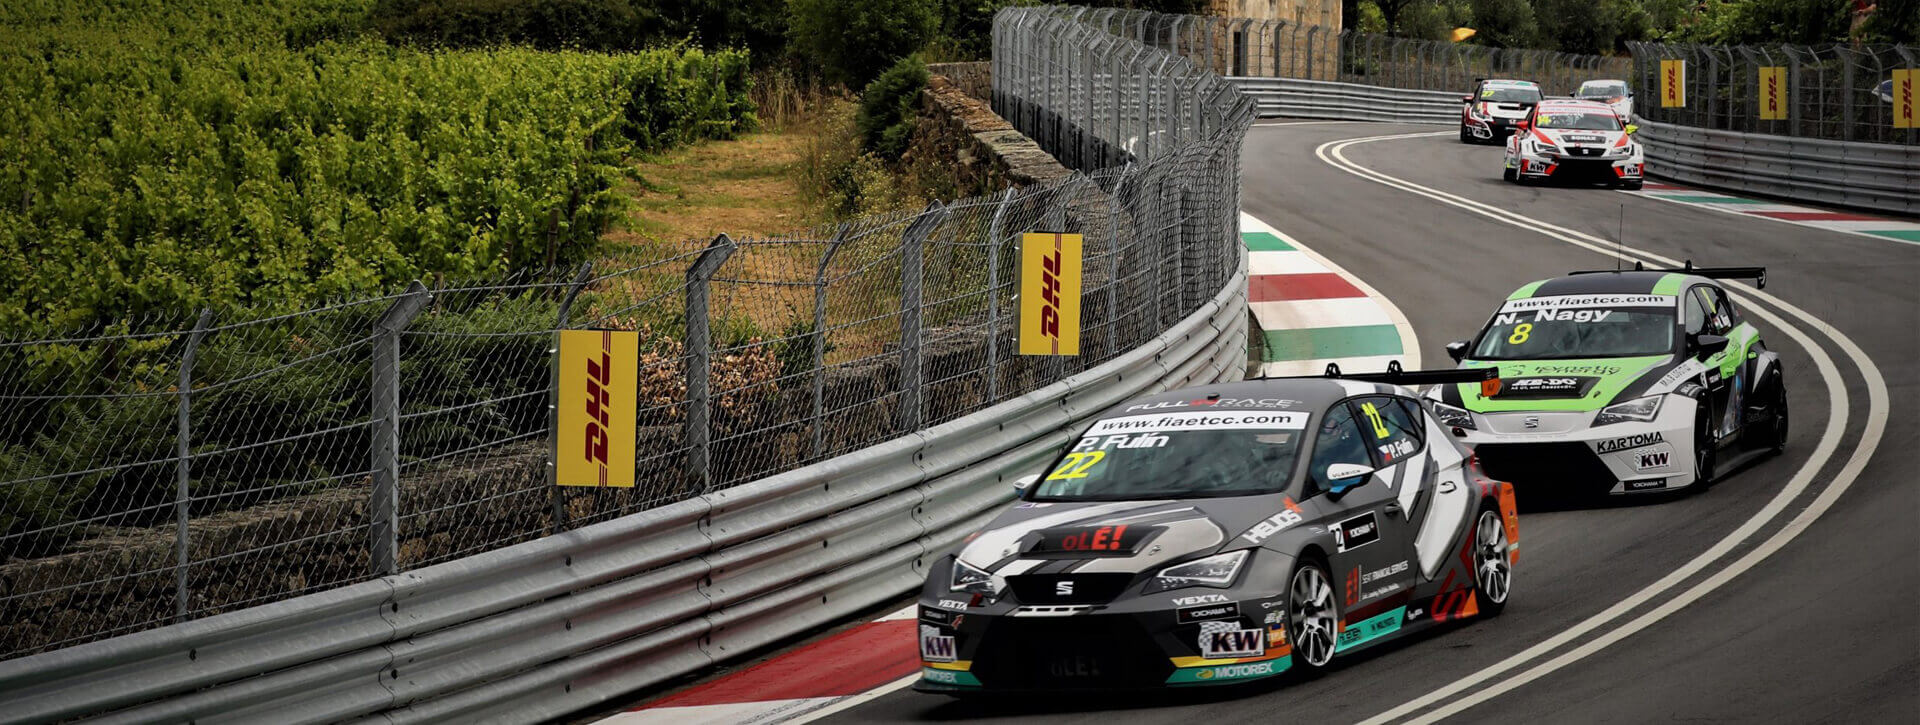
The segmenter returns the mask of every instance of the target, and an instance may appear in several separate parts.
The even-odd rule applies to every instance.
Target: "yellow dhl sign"
[[[1784,120],[1788,118],[1787,80],[1786,67],[1760,67],[1759,72],[1760,102],[1759,115],[1760,120]]]
[[[555,448],[556,484],[566,486],[630,487],[634,487],[638,352],[638,332],[591,330],[562,330],[558,353],[557,426]]]
[[[1020,252],[1020,299],[1018,352],[1022,355],[1077,355],[1079,351],[1083,240],[1080,234],[1027,233],[1022,236]]]
[[[1891,86],[1894,108],[1894,127],[1902,129],[1920,129],[1920,90],[1916,90],[1916,86],[1920,86],[1920,69],[1898,69],[1893,71]]]
[[[1660,68],[1661,107],[1685,107],[1685,87],[1686,69],[1684,60],[1661,60]]]

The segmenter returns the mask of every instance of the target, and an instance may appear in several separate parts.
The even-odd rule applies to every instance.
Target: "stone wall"
[[[930,165],[951,176],[961,195],[996,192],[1009,186],[1018,187],[1068,177],[1071,172],[991,109],[987,102],[966,92],[948,76],[931,74],[927,88],[923,91],[916,129],[905,158],[908,166]]]

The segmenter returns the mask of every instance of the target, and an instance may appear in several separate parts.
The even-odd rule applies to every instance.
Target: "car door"
[[[1737,391],[1743,382],[1739,363],[1744,359],[1744,352],[1731,346],[1707,357],[1702,362],[1705,368],[1702,383],[1708,391],[1706,397],[1715,440],[1721,440],[1732,433],[1732,420],[1736,420],[1739,401]],[[1731,312],[1718,290],[1706,285],[1694,285],[1687,293],[1685,321],[1689,338],[1702,334],[1725,336],[1731,332]]]
[[[1351,609],[1389,592],[1363,586],[1372,581],[1367,575],[1385,570],[1402,561],[1403,524],[1396,525],[1396,518],[1404,520],[1404,510],[1398,501],[1397,492],[1385,484],[1386,479],[1377,472],[1342,490],[1336,490],[1341,482],[1329,479],[1326,472],[1331,465],[1343,463],[1375,467],[1375,457],[1369,452],[1371,432],[1358,419],[1357,409],[1346,402],[1334,404],[1322,419],[1309,464],[1308,492],[1325,497],[1333,513],[1325,523],[1333,538],[1333,550],[1328,552],[1333,574],[1342,589],[1345,608]]]
[[[1358,598],[1363,604],[1399,591],[1410,590],[1415,581],[1415,542],[1421,521],[1432,498],[1431,460],[1426,449],[1420,407],[1413,401],[1390,395],[1360,396],[1350,401],[1376,469],[1372,485],[1383,486],[1391,494],[1382,509],[1379,525],[1382,541],[1382,566],[1363,571]]]

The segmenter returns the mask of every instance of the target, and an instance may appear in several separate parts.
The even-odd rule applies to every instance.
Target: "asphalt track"
[[[1592,237],[1613,240],[1623,215],[1626,246],[1703,265],[1764,265],[1770,269],[1768,292],[1814,320],[1749,303],[1796,327],[1818,352],[1763,321],[1764,339],[1786,359],[1794,420],[1788,453],[1732,474],[1704,494],[1595,507],[1522,492],[1521,552],[1512,602],[1505,614],[1363,653],[1324,678],[1305,682],[1291,677],[1247,689],[1117,697],[971,702],[898,690],[831,716],[834,722],[964,721],[1089,723],[1250,721],[1356,722],[1382,715],[1567,722],[1650,721],[1920,722],[1920,423],[1911,415],[1920,398],[1920,247],[1730,214],[1598,189],[1513,186],[1499,179],[1499,148],[1462,146],[1449,134],[1365,141],[1339,149],[1350,164],[1466,200],[1449,203],[1338,168],[1325,155],[1335,141],[1435,131],[1436,127],[1330,123],[1255,127],[1243,155],[1245,210],[1309,244],[1395,300],[1418,330],[1425,360],[1445,361],[1444,343],[1470,335],[1509,291],[1531,280],[1615,264],[1614,258],[1461,207],[1477,202]],[[1699,568],[1700,556],[1755,522],[1760,526]],[[1727,567],[1762,555],[1815,513],[1819,517],[1755,566]],[[1467,675],[1536,651],[1517,665],[1451,688]],[[1783,490],[1797,491],[1776,515],[1755,520]],[[1816,368],[1823,356],[1839,376],[1831,388]],[[1635,605],[1595,625],[1589,620],[1625,601]],[[1537,646],[1571,631],[1578,633],[1551,650]],[[1823,465],[1801,471],[1824,445]]]

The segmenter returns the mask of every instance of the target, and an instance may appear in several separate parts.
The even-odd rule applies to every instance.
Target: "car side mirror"
[[[1364,483],[1375,470],[1371,467],[1363,465],[1347,463],[1336,463],[1329,466],[1326,473],[1330,488],[1330,493],[1338,495]]]
[[[1465,103],[1469,103],[1473,102],[1474,98],[1471,94],[1467,95],[1463,95],[1460,100]]]
[[[1625,133],[1631,135],[1637,132],[1639,128],[1636,124],[1629,123],[1625,125]]]
[[[1698,357],[1704,359],[1725,350],[1729,344],[1729,339],[1723,336],[1710,334],[1700,334],[1693,337],[1691,346]]]
[[[1468,350],[1470,344],[1470,340],[1458,340],[1446,344],[1445,349],[1450,358],[1457,363],[1461,362],[1464,358]]]
[[[1040,480],[1040,474],[1030,474],[1016,478],[1013,484],[1013,492],[1016,497],[1021,496],[1025,490],[1031,487]]]
[[[1530,121],[1522,120],[1515,123],[1514,126],[1517,130],[1524,131],[1530,129]]]

